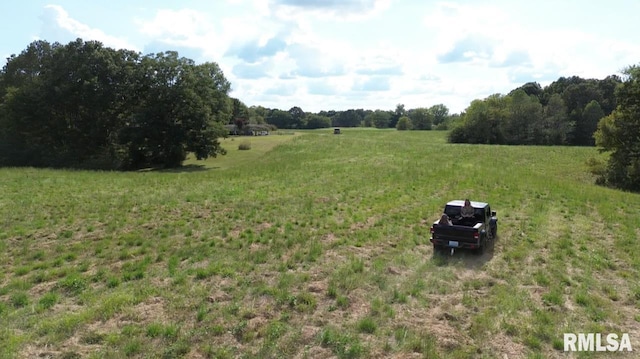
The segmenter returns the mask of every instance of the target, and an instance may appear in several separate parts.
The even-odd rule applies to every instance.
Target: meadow
[[[125,173],[19,168],[0,169],[0,358],[549,358],[631,358],[633,353],[563,353],[563,332],[629,333],[635,352],[640,349],[640,195],[595,186],[585,164],[588,158],[601,156],[595,148],[463,145],[447,143],[444,132],[346,129],[339,136],[326,129],[289,135],[226,139],[222,142],[229,155],[202,161],[190,160],[183,170]],[[498,240],[482,255],[457,251],[453,256],[433,253],[428,230],[448,200],[467,198],[489,202],[498,215]],[[251,142],[251,150],[237,150],[242,140]]]

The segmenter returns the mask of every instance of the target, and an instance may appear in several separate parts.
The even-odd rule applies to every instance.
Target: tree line
[[[151,167],[175,167],[181,165],[188,153],[193,153],[199,160],[225,152],[217,139],[227,134],[224,126],[231,119],[232,103],[228,95],[231,86],[216,63],[195,64],[192,60],[179,57],[176,52],[167,52],[144,56],[136,52],[105,47],[100,42],[77,40],[64,45],[40,40],[32,42],[21,54],[11,56],[0,73],[0,166],[35,166],[130,170]]]
[[[496,94],[481,100],[474,100],[462,114],[451,114],[444,104],[406,110],[402,103],[393,110],[375,110],[355,109],[307,113],[295,106],[286,111],[258,106],[248,107],[238,99],[229,97],[230,85],[217,64],[212,62],[197,64],[173,51],[144,55],[134,51],[104,47],[100,42],[78,39],[65,45],[40,40],[32,42],[22,53],[9,57],[0,74],[0,166],[62,167],[129,170],[151,167],[178,167],[192,152],[199,160],[225,153],[218,140],[229,133],[228,125],[258,124],[274,128],[307,129],[334,127],[357,127],[396,128],[400,130],[450,130],[449,141],[484,144],[505,144],[598,146],[601,151],[611,153],[606,164],[593,159],[590,164],[600,183],[629,190],[640,191],[640,68],[634,65],[625,70],[622,77],[612,75],[602,80],[563,76],[544,88],[534,82],[525,84],[506,95]]]
[[[460,143],[505,144],[514,145],[562,145],[595,146],[595,140],[593,136],[600,119],[611,114],[617,104],[615,89],[623,82],[619,76],[611,75],[602,80],[581,78],[576,76],[567,78],[563,77],[543,88],[537,83],[528,83],[512,91],[508,95],[494,94],[482,100],[474,100],[466,110],[461,114],[460,119],[449,134],[449,142]]]
[[[193,60],[181,57],[174,51],[145,55],[125,49],[117,50],[103,46],[101,42],[78,39],[65,45],[42,40],[34,41],[18,55],[11,55],[0,73],[0,166],[21,166],[132,170],[151,167],[178,167],[192,152],[199,160],[225,153],[218,140],[229,135],[228,126],[266,125],[270,128],[307,129],[334,127],[369,127],[425,130],[446,129],[451,121],[448,108],[443,103],[431,107],[406,110],[403,104],[398,104],[395,110],[379,110],[351,109],[344,111],[323,111],[308,114],[296,105],[287,111],[256,106],[248,107],[238,99],[229,97],[230,84],[216,63],[195,64]]]
[[[398,104],[395,110],[388,110],[350,109],[342,111],[324,110],[316,113],[303,111],[300,107],[295,106],[287,110],[265,108],[261,106],[254,106],[248,107],[238,99],[233,99],[233,117],[237,126],[241,127],[247,124],[263,124],[270,125],[274,128],[299,129],[314,129],[334,127],[358,127],[397,128],[403,130],[429,130],[434,129],[445,130],[457,115],[450,115],[449,110],[444,104],[438,104],[433,106],[406,110],[404,104]]]
[[[537,83],[528,83],[512,91],[508,95],[494,94],[482,100],[474,100],[453,124],[448,136],[449,142],[458,143],[524,145],[558,145],[597,146],[600,151],[610,154],[606,161],[591,158],[588,164],[592,173],[597,176],[597,183],[630,191],[640,191],[640,66],[631,66],[623,71],[623,76],[611,75],[602,80],[573,77],[562,77],[543,88]]]

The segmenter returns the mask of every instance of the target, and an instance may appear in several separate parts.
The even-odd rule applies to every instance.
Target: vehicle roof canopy
[[[485,208],[490,205],[489,204],[484,202],[470,201],[473,208]],[[464,200],[452,200],[447,203],[447,206],[458,206],[460,207],[464,205]]]

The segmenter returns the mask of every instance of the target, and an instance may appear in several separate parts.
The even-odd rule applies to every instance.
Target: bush
[[[451,143],[468,143],[469,139],[464,126],[457,126],[452,129],[448,135],[448,141]]]
[[[240,143],[238,147],[239,150],[250,150],[251,148],[251,143],[247,141]]]
[[[80,276],[76,274],[71,274],[58,282],[56,287],[71,295],[76,295],[83,291],[87,286],[85,279]]]
[[[403,117],[400,117],[396,125],[397,130],[410,130],[413,128],[412,123],[410,118],[405,116],[401,116]]]
[[[357,323],[357,328],[359,332],[364,333],[372,334],[376,332],[377,327],[376,323],[374,319],[370,317],[366,317],[362,319]]]
[[[593,157],[592,157],[587,160],[586,164],[590,172],[597,177],[596,183],[601,184],[606,184],[607,165],[604,161]]]
[[[27,306],[29,302],[27,294],[24,292],[16,292],[11,295],[10,300],[11,303],[14,307],[19,308]]]

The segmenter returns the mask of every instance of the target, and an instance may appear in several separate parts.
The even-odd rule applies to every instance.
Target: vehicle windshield
[[[458,206],[446,205],[444,214],[445,213],[451,218],[456,218],[460,216],[461,212],[461,206]],[[474,217],[479,220],[483,220],[483,216],[484,210],[483,208],[475,208],[474,206]]]

